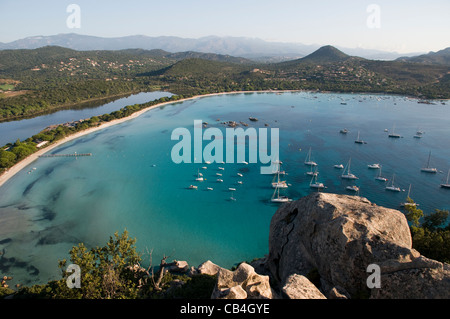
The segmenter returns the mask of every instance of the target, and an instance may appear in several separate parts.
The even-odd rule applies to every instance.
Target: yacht
[[[377,163],[375,164],[370,164],[369,163],[368,168],[373,169],[380,169],[381,167],[381,165]]]
[[[408,192],[405,202],[401,203],[400,205],[403,207],[414,207],[418,206],[417,204],[412,201],[409,200],[411,200],[410,195],[411,188],[411,184],[410,183]]]
[[[437,173],[437,169],[436,168],[432,168],[430,167],[431,151],[430,151],[427,164],[427,167],[421,169],[422,172],[431,173]]]
[[[355,185],[351,186],[347,186],[346,189],[351,191],[358,192],[359,192],[360,188]]]
[[[346,179],[357,179],[359,178],[355,176],[355,175],[351,173],[350,169],[351,163],[351,158],[350,158],[348,163],[347,164],[346,174],[344,170],[344,172],[341,176],[341,178]]]
[[[310,148],[307,156],[304,163],[306,165],[313,166],[317,166],[317,163],[311,160],[311,148]]]
[[[281,203],[290,202],[293,200],[291,199],[290,199],[286,196],[280,196],[279,192],[279,188],[277,187],[274,192],[271,199],[271,202],[277,203]]]
[[[439,185],[443,188],[450,188],[449,180],[450,176],[450,169],[449,169],[446,182]]]
[[[310,186],[311,188],[322,189],[326,188],[323,183],[319,182],[317,182],[317,176],[313,176],[312,180],[311,178]]]
[[[360,139],[360,133],[358,130],[358,135],[356,141],[355,139],[355,143],[360,144],[366,144],[368,143]]]
[[[392,133],[390,133],[389,132],[388,137],[393,138],[399,138],[402,136],[396,133],[395,132],[395,124],[393,127]]]
[[[288,188],[288,186],[286,182],[287,181],[280,181],[280,174],[277,174],[277,180],[276,182],[272,182],[272,188]]]
[[[199,181],[203,181],[204,179],[203,180],[203,176],[198,170],[198,174],[196,179],[194,180]]]
[[[339,169],[343,169],[344,168],[343,164],[337,164],[333,166],[335,167],[333,168]]]
[[[394,186],[394,183],[395,175],[394,173],[392,180],[392,181],[388,187],[387,185],[385,189],[390,191],[399,192],[402,190],[398,187]]]
[[[387,182],[385,181],[389,180],[381,175],[382,169],[380,165],[380,170],[378,175],[376,175],[378,176],[374,178],[377,180],[382,181]]]

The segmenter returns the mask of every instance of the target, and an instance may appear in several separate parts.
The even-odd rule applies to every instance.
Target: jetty
[[[92,153],[75,153],[71,154],[46,154],[38,156],[41,158],[45,158],[62,157],[81,157],[92,156]]]

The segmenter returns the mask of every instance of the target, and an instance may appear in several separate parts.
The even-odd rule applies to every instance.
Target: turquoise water
[[[25,119],[0,123],[0,144],[1,146],[14,142],[19,138],[22,141],[38,133],[50,125],[59,124],[75,121],[109,113],[120,109],[128,105],[139,104],[158,99],[162,97],[169,97],[173,95],[171,92],[154,91],[152,92],[143,92],[120,98],[108,103],[104,104],[100,101],[91,102],[73,106],[69,109],[64,109],[28,119]]]
[[[274,191],[271,187],[272,175],[260,175],[261,164],[175,164],[171,158],[171,149],[178,141],[171,141],[172,130],[182,126],[193,132],[194,119],[205,121],[224,132],[226,127],[221,121],[243,121],[256,128],[280,128],[280,158],[287,173],[286,180],[291,186],[282,192],[295,200],[310,193],[308,169],[303,162],[311,146],[313,160],[318,163],[319,180],[328,187],[325,192],[352,194],[344,188],[351,183],[340,178],[341,170],[335,169],[334,164],[345,164],[352,158],[352,172],[360,178],[354,183],[360,187],[360,195],[379,205],[400,209],[399,204],[404,201],[410,184],[412,197],[425,212],[441,209],[450,209],[450,192],[439,187],[450,166],[450,109],[448,104],[425,105],[403,97],[365,95],[300,93],[256,93],[225,95],[196,99],[151,110],[140,117],[69,142],[50,153],[93,153],[93,157],[67,158],[40,158],[7,182],[0,190],[0,250],[4,251],[0,264],[0,273],[15,277],[16,282],[30,284],[59,278],[58,260],[65,258],[73,245],[83,241],[88,246],[103,245],[115,231],[121,232],[126,228],[132,237],[136,237],[139,251],[153,250],[154,265],[165,253],[170,259],[185,260],[195,267],[208,259],[226,268],[239,262],[263,256],[268,253],[268,238],[270,221],[278,206],[269,202]],[[390,179],[395,172],[395,183],[405,191],[394,193],[385,190],[385,183],[373,180],[379,171],[366,168],[371,163],[382,163],[383,175]],[[432,165],[441,172],[433,175],[420,172],[420,168],[426,165],[430,150]],[[404,137],[399,139],[389,139],[385,130],[395,126],[395,131]],[[358,132],[367,145],[354,144]],[[422,139],[412,138],[418,129],[425,131]],[[198,170],[206,181],[195,182]],[[223,183],[216,183],[217,173],[222,174]],[[346,135],[338,133],[343,127],[351,131]],[[190,184],[199,185],[197,190],[187,189]],[[259,122],[249,122],[249,116],[257,117]],[[232,194],[229,187],[237,188]]]

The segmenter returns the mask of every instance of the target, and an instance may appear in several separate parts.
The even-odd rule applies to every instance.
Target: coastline
[[[11,178],[36,160],[42,155],[66,143],[83,136],[121,123],[134,119],[151,110],[165,105],[182,102],[199,98],[231,94],[254,93],[276,93],[297,92],[301,92],[304,90],[285,90],[281,91],[267,90],[262,91],[238,91],[228,92],[212,93],[203,95],[199,95],[174,101],[170,101],[157,104],[136,112],[127,117],[110,121],[111,122],[104,123],[96,127],[89,128],[65,137],[65,138],[49,145],[44,148],[39,150],[27,157],[4,172],[0,176],[0,188]]]
[[[213,93],[198,95],[178,100],[159,103],[136,112],[127,117],[110,121],[111,122],[104,123],[96,127],[89,128],[65,137],[65,138],[47,146],[45,148],[41,149],[27,157],[4,172],[0,176],[0,188],[11,178],[16,174],[36,160],[42,155],[63,144],[88,134],[134,119],[151,110],[165,105],[187,101],[200,98],[224,95],[256,93],[275,93],[279,94],[283,93],[304,92],[314,92],[309,90],[256,90],[254,91],[237,91]],[[376,93],[362,93],[365,94],[378,94]],[[323,93],[327,93],[329,91],[320,91]],[[339,93],[338,91],[333,93]]]

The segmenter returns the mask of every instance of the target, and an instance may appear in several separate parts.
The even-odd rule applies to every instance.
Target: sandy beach
[[[0,187],[4,185],[9,179],[36,160],[42,155],[63,144],[83,136],[106,128],[115,125],[131,120],[153,109],[169,104],[182,102],[199,98],[221,95],[230,94],[255,93],[273,93],[294,92],[298,92],[298,90],[275,91],[267,90],[265,91],[240,91],[216,93],[196,96],[179,100],[160,103],[144,109],[134,113],[128,117],[115,120],[102,124],[96,127],[91,128],[75,133],[45,147],[32,154],[15,165],[3,173],[0,177]]]

